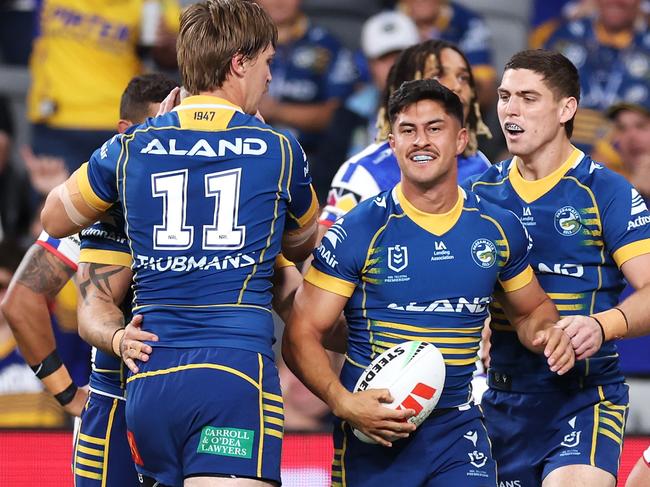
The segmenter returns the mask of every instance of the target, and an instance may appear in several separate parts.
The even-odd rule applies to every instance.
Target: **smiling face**
[[[441,102],[425,99],[409,105],[397,115],[392,126],[392,132],[389,136],[389,143],[397,158],[401,170],[403,183],[419,187],[423,189],[428,189],[443,181],[450,179],[456,180],[457,174],[456,156],[464,150],[467,143],[467,130],[461,127],[457,119],[447,114]]]
[[[504,72],[501,84],[498,89],[499,100],[497,106],[499,121],[506,139],[508,149],[511,154],[525,158],[554,143],[564,141],[566,137],[564,124],[573,117],[577,108],[577,101],[572,96],[558,99],[544,81],[543,76],[529,69],[509,69]]]

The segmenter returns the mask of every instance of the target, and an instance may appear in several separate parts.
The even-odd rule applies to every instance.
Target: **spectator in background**
[[[43,0],[38,23],[38,31],[30,61],[32,84],[28,97],[28,113],[32,126],[33,151],[37,154],[63,158],[69,172],[73,171],[89,158],[93,151],[114,134],[114,120],[118,118],[119,102],[122,91],[131,78],[143,70],[138,52],[140,46],[156,42],[151,33],[178,30],[179,9],[175,1],[166,0],[159,3],[155,0],[124,0],[117,5],[112,1],[75,2],[68,0]],[[152,48],[151,53],[154,58],[169,59],[168,54]]]
[[[637,103],[646,103],[650,96],[650,33],[641,8],[641,0],[595,0],[595,14],[560,24],[543,46],[563,53],[580,71],[582,98],[575,120],[573,141],[582,151],[598,153],[599,159],[614,165],[621,162],[613,159],[614,153],[598,146],[594,151],[595,143],[605,135],[605,110],[615,103],[622,101]]]
[[[273,79],[269,91],[260,105],[260,111],[267,122],[275,126],[284,126],[293,129],[309,160],[315,189],[322,200],[337,166],[335,161],[330,160],[322,146],[322,136],[331,123],[333,115],[353,89],[356,73],[350,52],[343,47],[338,40],[321,27],[312,24],[301,9],[301,0],[256,0],[268,13],[278,28],[278,42],[271,70]]]
[[[6,239],[20,241],[27,238],[30,221],[32,214],[30,210],[29,191],[29,183],[23,173],[17,170],[11,160],[13,129],[12,117],[8,101],[0,96],[0,242]]]
[[[634,198],[628,225],[637,226],[649,224],[638,214],[650,204],[650,98],[642,104],[626,103],[618,103],[607,109],[607,115],[613,122],[612,138],[614,145],[621,157],[623,173],[638,192]],[[617,345],[620,356],[621,368],[626,375],[632,375],[647,374],[650,369],[647,360],[647,352],[650,348],[650,335],[638,338],[620,340]],[[628,284],[620,296],[621,302],[635,290]]]
[[[495,98],[495,85],[496,73],[492,63],[490,31],[482,17],[476,13],[454,2],[445,0],[401,0],[397,4],[417,25],[421,40],[432,39],[442,39],[456,44],[465,54],[471,65],[473,74],[477,84],[477,90],[481,107],[493,109],[491,105]]]
[[[34,35],[35,22],[36,0],[5,0],[0,2],[0,61],[6,64],[23,66],[27,65]]]
[[[332,124],[331,131],[340,138],[345,137],[347,153],[345,158],[357,153],[374,141],[377,133],[376,116],[381,100],[381,95],[385,87],[389,71],[402,50],[416,44],[419,39],[417,28],[411,19],[403,13],[392,11],[385,11],[370,17],[363,25],[361,32],[361,51],[357,57],[360,72],[367,73],[367,82],[351,96],[347,100],[342,110],[345,113],[336,113],[336,122]],[[349,130],[341,128],[350,126]],[[352,123],[344,122],[352,119]]]

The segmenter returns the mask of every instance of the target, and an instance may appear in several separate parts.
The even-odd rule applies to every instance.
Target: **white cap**
[[[369,18],[364,24],[362,28],[361,39],[361,45],[364,55],[370,59],[375,59],[391,52],[400,51],[413,45],[419,42],[419,35],[415,24],[408,16],[400,12],[394,11],[387,11],[375,15]]]

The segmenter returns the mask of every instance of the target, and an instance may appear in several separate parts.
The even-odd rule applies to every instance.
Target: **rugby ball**
[[[438,402],[443,390],[446,372],[444,360],[442,354],[433,344],[420,341],[408,341],[390,348],[377,357],[366,367],[355,385],[354,392],[358,392],[370,389],[388,389],[394,401],[383,406],[394,409],[412,409],[416,411],[416,415],[407,420],[418,426],[424,421],[433,410]],[[358,430],[353,429],[355,436],[365,443],[377,443]]]

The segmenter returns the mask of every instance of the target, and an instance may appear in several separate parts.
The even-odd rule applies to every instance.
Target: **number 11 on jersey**
[[[241,168],[206,174],[204,178],[204,197],[215,199],[215,203],[212,224],[202,225],[202,249],[207,250],[235,250],[244,247],[246,228],[238,225],[238,214],[241,177]],[[151,175],[152,197],[163,199],[163,207],[162,224],[153,226],[153,245],[155,250],[186,250],[192,246],[194,239],[194,227],[186,224],[186,214],[188,203],[188,169],[184,169],[154,174]]]

